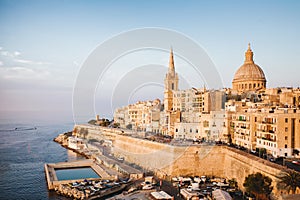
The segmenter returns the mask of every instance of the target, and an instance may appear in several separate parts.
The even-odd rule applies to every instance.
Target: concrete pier
[[[57,176],[56,175],[55,169],[67,169],[78,168],[89,167],[93,169],[99,176],[99,178],[85,178],[88,180],[99,180],[103,179],[114,180],[116,177],[110,175],[92,160],[87,159],[89,160],[76,161],[72,162],[66,162],[45,164],[44,166],[45,170],[45,175],[47,180],[48,188],[49,190],[53,190],[55,187],[61,185],[59,184],[64,184],[72,182],[79,182],[84,181],[84,179],[72,180],[58,180]]]

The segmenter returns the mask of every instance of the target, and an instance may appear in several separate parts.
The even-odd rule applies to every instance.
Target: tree
[[[295,171],[290,170],[281,174],[280,180],[281,179],[279,183],[282,184],[285,189],[289,192],[291,189],[293,195],[295,192],[298,186],[300,189],[300,173],[299,173]]]
[[[246,191],[254,195],[255,195],[256,199],[268,199],[269,194],[272,192],[273,187],[271,186],[272,180],[272,179],[267,176],[264,176],[264,175],[260,173],[255,173],[257,174],[251,174],[246,177],[243,185],[246,189]]]
[[[126,124],[126,128],[131,130],[132,128],[132,124],[128,124],[127,126]]]
[[[96,124],[96,120],[92,119],[93,120],[89,120],[88,123],[92,125],[95,125]]]
[[[238,184],[235,178],[233,178],[229,180],[229,186],[235,188],[239,187],[238,186]]]
[[[119,128],[120,127],[120,123],[113,123],[113,128]]]
[[[260,157],[264,158],[266,155],[266,149],[264,148],[260,148],[259,151],[259,157]]]
[[[110,121],[107,119],[103,118],[98,121],[98,122],[100,126],[106,127],[110,125]]]

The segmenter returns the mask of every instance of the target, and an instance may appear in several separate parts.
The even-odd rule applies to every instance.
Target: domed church
[[[232,88],[240,93],[251,91],[255,91],[259,90],[267,88],[266,87],[266,80],[265,75],[263,71],[259,66],[254,63],[253,58],[253,53],[250,47],[250,43],[249,42],[247,51],[245,53],[245,59],[244,63],[236,72],[234,78],[232,82]]]

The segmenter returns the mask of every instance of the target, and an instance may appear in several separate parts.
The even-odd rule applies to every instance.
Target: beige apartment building
[[[298,109],[285,108],[267,109],[265,107],[253,109],[249,108],[232,114],[231,127],[231,134],[233,143],[244,147],[250,150],[256,150],[256,148],[262,148],[266,149],[268,154],[270,154],[274,157],[289,157],[294,155],[294,150],[296,149],[300,151],[300,110]]]
[[[119,124],[121,128],[129,128],[129,127],[134,130],[141,131],[157,132],[158,134],[160,127],[159,121],[160,119],[160,115],[161,103],[159,99],[157,99],[153,101],[140,101],[134,104],[131,104],[115,110],[114,115],[114,122]]]

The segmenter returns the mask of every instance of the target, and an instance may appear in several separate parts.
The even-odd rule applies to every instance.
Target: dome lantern
[[[248,43],[248,49],[245,53],[245,63],[254,63],[253,58],[253,53],[250,46],[250,43]]]

